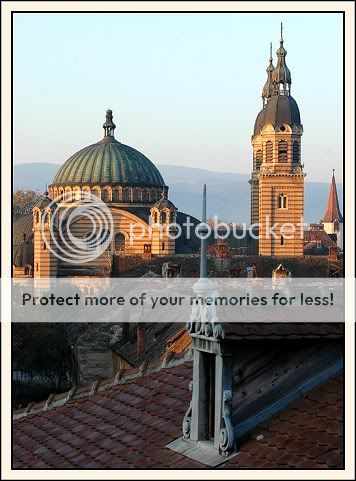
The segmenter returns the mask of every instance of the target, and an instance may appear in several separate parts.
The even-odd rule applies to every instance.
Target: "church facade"
[[[277,51],[277,64],[274,68],[271,47],[269,63],[267,69],[267,79],[262,92],[262,109],[257,116],[252,137],[253,155],[253,168],[250,181],[251,189],[251,224],[258,224],[259,244],[259,254],[269,256],[303,256],[303,250],[304,179],[305,175],[301,158],[301,139],[303,132],[299,109],[297,103],[291,94],[291,74],[286,64],[286,56],[287,52],[284,47],[283,33],[281,28],[280,46]]]

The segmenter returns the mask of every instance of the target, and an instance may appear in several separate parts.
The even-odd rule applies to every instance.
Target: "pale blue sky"
[[[141,151],[157,164],[181,165],[214,170],[250,173],[252,150],[250,142],[256,116],[261,107],[261,90],[265,81],[269,52],[269,41],[273,42],[274,59],[279,40],[279,24],[283,21],[287,62],[292,74],[292,93],[300,108],[304,129],[302,153],[308,180],[329,181],[332,167],[336,169],[337,180],[342,180],[342,15],[334,14],[150,14],[14,14],[14,163],[41,162],[62,163],[77,150],[101,139],[105,111],[109,106],[113,110],[117,139]]]

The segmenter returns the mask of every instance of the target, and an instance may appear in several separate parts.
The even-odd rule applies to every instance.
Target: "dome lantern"
[[[116,127],[116,126],[113,121],[113,117],[112,110],[108,109],[106,112],[106,120],[103,126],[105,134],[104,137],[114,137],[114,131]]]

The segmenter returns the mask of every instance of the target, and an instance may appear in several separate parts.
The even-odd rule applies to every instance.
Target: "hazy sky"
[[[117,139],[141,151],[157,164],[181,165],[223,171],[249,173],[252,165],[251,136],[255,119],[261,107],[261,90],[265,81],[269,52],[269,41],[273,42],[274,63],[279,41],[280,22],[283,21],[287,64],[292,73],[292,93],[299,105],[304,131],[302,142],[302,156],[308,180],[329,181],[333,166],[339,181],[342,176],[342,15],[337,14],[149,14],[14,14],[14,163],[41,162],[62,163],[77,150],[102,138],[102,125],[107,107],[113,109]]]

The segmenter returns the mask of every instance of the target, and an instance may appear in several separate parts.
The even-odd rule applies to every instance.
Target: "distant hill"
[[[229,172],[215,172],[207,170],[180,166],[157,165],[166,183],[170,187],[169,192],[170,198],[181,211],[188,213],[200,219],[201,214],[201,198],[202,184],[206,182],[208,190],[208,216],[216,215],[223,220],[240,223],[249,221],[250,213],[250,187],[248,183],[249,175]],[[59,167],[59,164],[42,163],[16,164],[13,169],[14,175],[14,190],[26,188],[35,190],[44,191],[47,184],[51,183]],[[325,209],[329,187],[328,183],[306,181],[305,188],[305,222],[318,222],[321,218]],[[340,204],[342,205],[342,184],[337,184]]]

